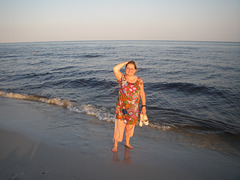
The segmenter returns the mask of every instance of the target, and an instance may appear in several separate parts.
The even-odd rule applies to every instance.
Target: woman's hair
[[[135,62],[134,61],[130,61],[126,64],[126,68],[125,66],[126,69],[129,64],[133,64],[136,70],[137,70],[137,67]]]

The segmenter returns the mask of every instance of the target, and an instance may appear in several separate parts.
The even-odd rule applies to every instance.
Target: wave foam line
[[[166,125],[162,125],[151,123],[149,123],[149,126],[154,129],[159,129],[165,131],[172,129],[171,128],[171,127]]]
[[[71,107],[73,103],[68,100],[63,100],[59,98],[49,98],[51,99],[45,98],[29,95],[24,95],[16,93],[9,93],[1,92],[0,90],[0,96],[3,96],[9,98],[19,99],[26,100],[30,100],[37,101],[50,104],[56,105],[64,107]]]
[[[81,113],[86,113],[88,115],[94,116],[98,118],[100,120],[110,122],[114,122],[115,118],[115,115],[114,115],[110,113],[104,108],[98,108],[92,105],[88,104],[89,105],[76,106],[70,107],[69,110],[74,112]]]
[[[91,105],[79,105],[68,100],[63,100],[59,98],[44,98],[30,95],[26,95],[15,93],[9,93],[1,92],[0,90],[0,96],[16,99],[29,100],[36,101],[49,104],[65,107],[71,111],[79,113],[83,113],[97,117],[98,119],[103,121],[114,122],[114,115],[113,115],[110,113],[104,108],[100,109]]]
[[[55,105],[67,108],[69,110],[76,113],[84,113],[88,115],[94,116],[98,119],[102,121],[113,122],[115,122],[115,115],[110,113],[107,109],[103,108],[99,108],[89,104],[85,105],[80,105],[72,102],[68,100],[63,100],[59,98],[44,98],[36,96],[28,95],[24,95],[16,93],[9,93],[1,92],[0,90],[0,96],[16,99],[29,100],[36,101],[53,105]],[[172,127],[168,126],[151,123],[148,126],[152,128],[166,131],[170,129]]]

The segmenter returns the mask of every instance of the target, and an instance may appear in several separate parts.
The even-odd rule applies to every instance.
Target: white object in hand
[[[147,126],[149,123],[148,118],[146,114],[140,114],[140,119],[139,126],[142,127],[143,125],[143,124]]]

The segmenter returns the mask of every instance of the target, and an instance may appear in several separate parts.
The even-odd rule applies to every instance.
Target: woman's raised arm
[[[127,61],[122,63],[121,63],[113,67],[113,71],[115,76],[117,80],[120,80],[122,76],[122,73],[120,71],[121,68],[126,65],[129,61]]]

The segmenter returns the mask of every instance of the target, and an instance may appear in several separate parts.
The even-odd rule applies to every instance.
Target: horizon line
[[[153,40],[149,39],[149,40],[146,39],[130,40],[131,39],[127,40],[128,39],[122,40],[99,40],[95,39],[97,40],[54,40],[46,41],[48,40],[44,41],[21,41],[17,42],[19,41],[13,42],[0,42],[0,44],[6,44],[23,43],[39,43],[56,42],[74,42],[89,41],[160,41],[177,42],[210,42],[215,43],[213,42],[224,43],[240,43],[240,41],[224,41],[218,40],[220,41],[216,40]]]

